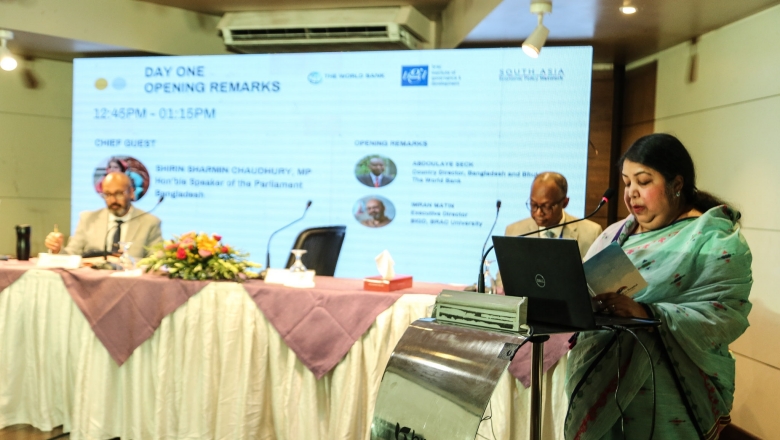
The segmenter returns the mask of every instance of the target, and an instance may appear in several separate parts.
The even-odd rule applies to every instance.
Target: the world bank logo
[[[428,86],[428,65],[423,66],[402,66],[401,86]]]
[[[323,76],[318,72],[311,72],[307,77],[309,82],[313,84],[318,84],[322,82],[323,78]]]

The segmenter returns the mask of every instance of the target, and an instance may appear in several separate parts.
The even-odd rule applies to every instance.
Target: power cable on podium
[[[490,415],[484,417],[480,420],[480,424],[485,421],[490,421],[490,426],[492,435],[494,440],[497,438],[495,434],[493,425],[492,420],[492,397],[489,401],[489,405]],[[533,326],[529,326],[529,330],[528,335],[524,341],[518,346],[515,352],[510,360],[510,364],[513,359],[522,346],[526,344],[534,335],[534,331]],[[477,436],[487,439],[484,435],[480,434],[477,431]]]

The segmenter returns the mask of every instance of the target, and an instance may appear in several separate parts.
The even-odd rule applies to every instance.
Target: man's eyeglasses
[[[113,198],[117,200],[122,200],[127,198],[128,196],[126,191],[121,191],[123,192],[109,193],[101,193],[101,196],[105,199]]]
[[[539,210],[545,215],[550,213],[557,208],[558,205],[566,199],[565,195],[563,198],[556,202],[551,204],[537,204],[529,200],[525,203],[531,214]]]

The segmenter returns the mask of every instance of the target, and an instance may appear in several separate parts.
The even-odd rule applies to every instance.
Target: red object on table
[[[413,278],[409,275],[397,275],[389,280],[385,280],[380,276],[364,277],[363,289],[370,291],[389,292],[413,287]]]

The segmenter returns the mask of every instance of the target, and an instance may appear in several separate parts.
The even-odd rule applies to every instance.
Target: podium
[[[400,339],[387,365],[378,392],[371,429],[371,439],[382,440],[456,440],[476,438],[485,411],[499,379],[526,338],[520,334],[504,333],[439,323],[430,317],[413,322]]]

